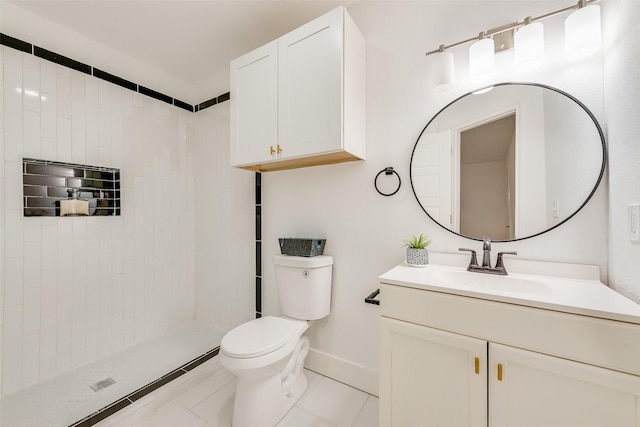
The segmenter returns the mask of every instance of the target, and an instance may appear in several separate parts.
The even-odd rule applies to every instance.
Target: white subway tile
[[[53,226],[43,223],[42,230],[42,269],[56,271],[58,266],[57,253],[57,228],[54,224]]]
[[[23,153],[23,139],[22,116],[21,114],[15,114],[8,112],[5,107],[4,122],[4,141],[12,141],[4,145],[4,157],[6,161],[12,161],[21,162]]]
[[[23,224],[24,240],[26,242],[41,242],[42,222],[39,218],[30,218],[29,220],[25,220]],[[20,167],[20,165],[17,166]]]
[[[25,64],[23,66],[23,108],[26,110],[38,112],[40,111],[40,69],[39,64]]]
[[[23,338],[22,333],[22,306],[13,306],[3,310],[4,323],[3,326],[3,347],[0,359],[5,358],[10,355],[17,355],[20,359],[22,352],[22,342]]]
[[[64,74],[59,66],[57,73],[56,86],[57,114],[57,118],[62,118],[71,119],[72,112],[71,109],[72,98],[71,77],[72,76]]]
[[[24,289],[23,327],[23,335],[27,336],[28,335],[39,334],[41,321],[41,293],[39,288]]]
[[[56,345],[57,341],[56,337],[57,323],[57,318],[55,314],[44,315],[44,313],[41,318],[40,341],[40,360],[43,361],[56,358]]]
[[[56,65],[48,61],[41,61],[40,66],[40,77],[41,91],[44,95],[51,96],[56,96],[56,77],[57,79]]]
[[[86,329],[85,324],[82,322],[73,325],[72,330],[72,338],[71,361],[72,367],[76,367],[81,365],[85,363],[86,359]]]
[[[13,258],[6,258],[5,263],[4,304],[5,308],[12,306],[21,305],[23,302],[23,291],[24,287],[23,282],[23,258],[19,257],[15,257]]]
[[[86,134],[87,132],[85,148],[86,152],[86,163],[94,165],[98,165],[100,156],[99,147],[99,133],[97,124],[87,123],[86,128]]]
[[[57,138],[57,99],[55,95],[45,95],[46,99],[41,99],[41,107],[40,118],[41,122],[40,129],[40,133],[43,138]],[[42,147],[41,152],[45,151]]]
[[[41,158],[41,145],[40,112],[37,112],[25,110],[23,116],[23,152],[25,157]]]
[[[66,118],[60,117],[60,111],[57,112],[59,116],[57,120],[57,145],[56,160],[66,162],[71,162],[71,118]]]
[[[57,144],[55,136],[51,138],[42,137],[41,142],[41,155],[43,160],[49,160],[56,159],[57,153]],[[57,132],[57,128],[55,125],[52,131]],[[54,118],[54,119],[57,124],[57,119]]]
[[[41,265],[41,242],[24,242],[25,251],[24,252],[24,274],[23,281],[25,289],[41,288],[41,272],[42,274]]]
[[[12,161],[4,161],[5,171],[5,208],[14,210],[21,211],[23,207],[23,193],[22,170],[22,162]]]
[[[39,370],[40,366],[39,355],[39,347],[40,343],[38,334],[34,334],[25,336],[23,343],[22,366],[22,384],[25,386],[35,383],[39,380]]]
[[[73,70],[71,75],[72,81],[72,102],[85,104],[85,92],[86,80],[87,78],[91,79],[92,78],[83,73],[78,71]]]
[[[124,315],[123,311],[113,312],[111,323],[111,347],[113,352],[119,351],[123,349],[123,329]]]
[[[86,109],[86,122],[88,123],[97,125],[99,122],[99,92],[98,85],[90,82],[86,83],[85,93],[86,97],[85,101]]]
[[[57,272],[54,270],[43,270],[41,278],[41,312],[43,319],[47,316],[55,316],[57,312]]]
[[[4,108],[4,113],[10,113],[21,114],[23,109],[22,100],[22,66],[13,65],[5,62],[3,69],[3,86]]]
[[[58,375],[66,372],[71,369],[71,338],[69,332],[69,336],[63,339],[58,339],[57,343],[56,352],[56,371]]]
[[[23,228],[22,209],[5,209],[5,257],[9,258],[14,257],[22,257],[24,248],[23,233]]]

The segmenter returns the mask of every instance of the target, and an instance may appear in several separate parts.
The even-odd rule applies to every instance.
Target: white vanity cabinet
[[[231,62],[231,165],[257,171],[269,171],[365,159],[365,60],[366,42],[343,6],[339,7],[268,44]]]
[[[634,323],[480,298],[428,289],[384,282],[394,274],[385,273],[381,278],[380,426],[409,427],[417,426],[562,427],[640,427],[640,322]]]

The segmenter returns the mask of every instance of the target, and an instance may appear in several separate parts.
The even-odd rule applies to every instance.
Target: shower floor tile
[[[170,372],[187,362],[219,345],[222,334],[203,324],[194,322],[165,335],[152,339],[105,359],[84,366],[3,397],[0,403],[0,426],[23,427],[66,427]],[[110,376],[116,383],[95,393],[90,385]]]
[[[198,376],[198,379],[184,378],[191,386],[182,385],[175,388],[170,384],[144,398],[142,403],[137,402],[98,424],[99,427],[231,427],[232,407],[236,384],[235,377],[219,365],[218,358],[214,357],[185,376]],[[276,427],[378,427],[378,398],[311,371],[305,370],[308,381],[308,388],[304,394],[279,423]]]

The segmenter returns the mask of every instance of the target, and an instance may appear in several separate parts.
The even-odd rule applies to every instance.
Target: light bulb
[[[540,22],[530,23],[521,28],[515,33],[514,40],[514,55],[516,68],[521,71],[529,71],[540,67],[544,61],[544,27]]]
[[[483,38],[472,44],[469,50],[469,73],[471,82],[478,83],[488,80],[493,76],[495,69],[495,51],[493,38]]]
[[[565,52],[568,58],[572,60],[581,59],[594,53],[601,48],[601,28],[600,7],[597,5],[589,5],[580,8],[567,17],[565,21]]]

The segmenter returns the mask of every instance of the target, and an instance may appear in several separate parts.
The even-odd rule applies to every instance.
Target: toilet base
[[[232,418],[232,427],[274,427],[295,404],[305,391],[307,387],[307,378],[302,372],[287,396],[283,393],[281,376],[277,374],[258,381],[245,378],[238,378]]]

